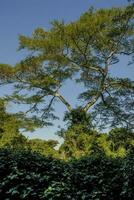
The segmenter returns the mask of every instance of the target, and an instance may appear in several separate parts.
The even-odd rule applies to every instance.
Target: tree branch
[[[95,97],[84,106],[83,110],[86,112],[87,112],[92,105],[94,105],[101,96],[105,88],[105,81],[108,73],[108,69],[109,61],[115,52],[116,51],[112,51],[107,58],[105,62],[105,67],[103,75],[102,73],[102,78],[100,82],[100,87],[99,85],[98,91]]]
[[[70,112],[72,111],[72,107],[71,106],[61,94],[57,91],[54,95],[56,97],[60,99],[61,101],[67,108]]]

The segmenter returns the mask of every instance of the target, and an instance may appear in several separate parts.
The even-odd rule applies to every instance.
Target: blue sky
[[[55,19],[60,19],[58,20],[64,19],[65,22],[75,21],[77,18],[91,6],[95,8],[103,8],[115,6],[122,6],[126,4],[128,0],[0,0],[0,63],[14,64],[20,60],[23,56],[23,54],[17,51],[18,45],[18,34],[30,35],[36,27],[43,27],[47,30],[50,26],[50,22]],[[126,69],[124,67],[127,61],[126,58],[123,58],[120,64],[120,68],[116,68],[111,72],[115,75],[125,77],[130,77],[132,80],[134,76],[134,70],[131,65]],[[51,127],[46,129],[38,130],[34,133],[27,134],[31,137],[47,138],[55,138],[54,133],[58,124],[56,121],[56,127]],[[71,83],[66,87],[66,92],[65,94],[68,99],[72,99],[72,94],[75,97],[79,89],[74,87]],[[63,105],[58,105],[56,109],[61,117],[65,110]],[[9,89],[2,91],[2,88],[0,88],[0,93],[9,92]],[[72,92],[74,90],[73,94],[70,93],[70,87]]]

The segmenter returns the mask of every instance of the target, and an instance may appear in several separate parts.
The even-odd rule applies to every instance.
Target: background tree
[[[0,146],[1,148],[5,146],[9,146],[15,148],[21,147],[25,147],[27,143],[27,138],[23,135],[21,134],[20,129],[31,130],[33,130],[29,127],[31,127],[31,125],[28,121],[28,123],[23,119],[25,118],[21,118],[21,115],[17,114],[15,114],[7,112],[7,102],[3,99],[1,97],[0,102]]]
[[[114,152],[115,151],[120,147],[124,147],[126,150],[130,150],[132,148],[130,147],[134,145],[134,132],[128,130],[123,128],[115,128],[111,130],[108,134],[108,140],[112,141],[111,148]]]
[[[58,142],[54,140],[50,140],[46,141],[41,139],[30,139],[32,140],[28,140],[28,144],[27,147],[32,150],[32,151],[37,152],[43,155],[48,156],[48,155],[51,156],[58,157],[58,150],[55,150],[56,145],[57,147]]]
[[[66,112],[64,119],[65,122],[67,122],[66,126],[66,130],[65,128],[57,132],[58,135],[64,139],[64,141],[62,145],[61,145],[59,149],[60,157],[64,159],[76,158],[80,158],[81,156],[88,155],[94,152],[94,151],[96,147],[95,141],[97,140],[98,135],[97,131],[94,130],[91,120],[91,118],[90,114],[84,112],[81,108],[76,108],[78,109],[73,110],[70,112]]]
[[[0,99],[0,148],[9,148],[16,151],[17,150],[23,150],[21,149],[29,150],[40,153],[40,154],[45,155],[58,156],[58,152],[55,149],[56,145],[57,147],[58,142],[54,140],[49,140],[47,141],[39,139],[29,139],[24,136],[21,132],[22,129],[31,130],[30,127],[28,129],[28,123],[25,127],[26,122],[19,118],[16,118],[19,116],[15,114],[8,113],[6,109],[6,104],[4,100],[2,99]]]

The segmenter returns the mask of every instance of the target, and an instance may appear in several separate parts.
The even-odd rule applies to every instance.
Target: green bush
[[[54,181],[60,182],[65,177],[63,177],[65,165],[62,161],[57,160],[50,157],[44,157],[38,154],[26,151],[21,151],[11,152],[13,151],[7,149],[0,150],[0,199],[4,200],[5,199],[16,200],[23,199],[28,199],[32,200],[36,199],[42,199],[44,195],[45,190],[47,190]]]
[[[121,194],[122,199],[126,200],[126,199],[130,200],[134,199],[134,148],[132,148],[130,152],[126,158],[125,158],[121,169],[121,173],[122,173],[124,178],[122,191]]]
[[[76,160],[72,160],[68,162],[63,161],[49,157],[45,157],[39,154],[28,151],[15,151],[8,149],[0,149],[0,200],[17,200],[21,199],[32,200],[36,199],[37,200],[88,200],[116,200],[116,199],[120,200],[133,199],[134,189],[133,183],[134,181],[134,156],[132,149],[130,153],[126,158],[115,159],[108,157],[101,152],[96,153],[86,157]]]
[[[121,173],[120,172],[121,160],[112,159],[107,157],[101,153],[97,155],[91,155],[93,156],[83,158],[71,164],[71,168],[73,169],[72,182],[73,187],[75,188],[75,192],[73,193],[76,193],[77,199],[87,200],[92,199],[97,200],[107,200],[105,199],[111,200],[120,199],[120,195],[122,188],[123,178]]]

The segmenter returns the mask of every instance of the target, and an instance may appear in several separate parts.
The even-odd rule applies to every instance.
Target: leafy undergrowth
[[[103,153],[96,153],[98,154],[82,158],[78,160],[74,160],[67,162],[62,161],[51,157],[44,157],[39,154],[26,151],[18,151],[14,152],[9,149],[0,149],[0,199],[3,200],[20,200],[18,199],[35,200],[41,199],[48,200],[54,200],[58,199],[64,200],[68,199],[73,200],[102,200],[129,199],[133,199],[134,189],[134,156],[132,151],[125,159],[114,159],[106,157]]]

